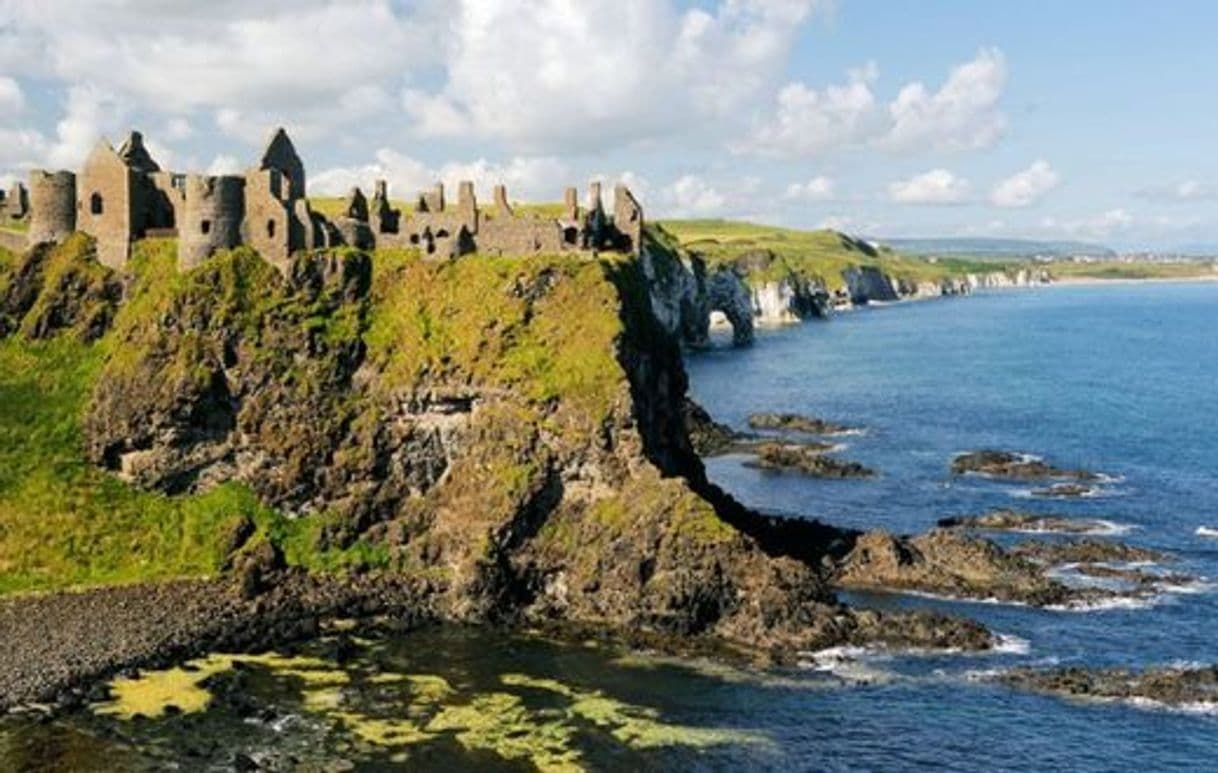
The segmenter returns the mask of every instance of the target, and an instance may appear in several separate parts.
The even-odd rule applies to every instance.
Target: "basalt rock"
[[[973,473],[999,478],[1018,480],[1042,480],[1056,478],[1069,478],[1081,481],[1095,480],[1098,476],[1088,470],[1059,468],[1028,455],[999,450],[985,449],[961,454],[954,458],[951,465],[952,473],[958,475]]]
[[[992,599],[1038,605],[1062,604],[1072,599],[1074,592],[1061,583],[1046,577],[1043,568],[1032,562],[1007,552],[991,541],[966,537],[950,531],[936,530],[911,538],[898,537],[882,532],[869,532],[856,541],[852,550],[838,565],[837,584],[845,588],[877,590],[897,590],[914,591],[961,598]]]
[[[972,516],[953,516],[938,520],[938,526],[942,528],[959,528],[979,530],[1021,532],[1041,532],[1071,534],[1084,534],[1102,531],[1110,527],[1106,523],[1092,519],[1076,518],[1006,509],[998,509],[980,515]]]
[[[1170,560],[1170,556],[1161,552],[1120,542],[1092,539],[1075,540],[1055,542],[1043,542],[1037,541],[1020,543],[1011,550],[1016,554],[1048,565],[1059,565],[1069,563],[1145,562],[1155,563]]]
[[[850,427],[816,418],[790,413],[774,413],[764,412],[751,414],[748,419],[748,424],[752,429],[792,432],[817,435],[833,435],[846,433],[852,431]]]
[[[999,679],[1002,683],[1018,688],[1068,697],[1103,700],[1134,700],[1149,701],[1171,707],[1218,707],[1218,666],[1209,665],[1197,667],[1152,667],[1140,671],[1124,668],[1096,668],[1068,667],[1048,669],[1019,668],[1002,674]]]
[[[758,444],[753,450],[757,457],[745,465],[766,470],[796,472],[813,477],[826,478],[865,478],[874,476],[875,472],[857,462],[841,460],[825,455],[825,451],[833,446],[813,446],[772,442]]]
[[[1062,483],[1047,487],[1035,489],[1031,492],[1033,496],[1049,498],[1079,498],[1093,495],[1098,491],[1094,487],[1077,483]]]

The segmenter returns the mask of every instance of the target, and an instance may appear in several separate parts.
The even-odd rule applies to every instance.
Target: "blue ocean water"
[[[867,309],[822,323],[763,333],[754,347],[745,351],[713,350],[689,358],[693,394],[717,419],[742,429],[750,411],[789,410],[865,427],[865,434],[844,438],[843,455],[881,471],[872,481],[826,481],[757,471],[733,456],[707,461],[711,477],[754,508],[857,527],[918,533],[940,518],[1005,506],[1104,519],[1129,529],[1122,540],[1174,553],[1183,571],[1218,579],[1218,541],[1195,533],[1218,522],[1218,284],[1122,284],[1047,288]],[[877,605],[932,606],[971,616],[1023,643],[1027,652],[970,666],[939,661],[891,664],[906,675],[887,684],[809,700],[806,748],[827,768],[844,767],[865,748],[863,767],[890,768],[919,765],[955,770],[1006,768],[1030,770],[1206,769],[1218,764],[1218,719],[1127,706],[1083,704],[1015,693],[971,681],[967,672],[1016,664],[1159,664],[1218,661],[1218,600],[1205,584],[1164,596],[1142,608],[1065,612],[989,604],[963,604],[895,596],[854,596],[853,601]],[[947,475],[952,455],[981,446],[1038,453],[1053,462],[1095,470],[1117,477],[1098,498],[1047,501],[1030,497],[1024,487]]]
[[[550,741],[579,749],[579,764],[612,771],[693,769],[1026,771],[1203,770],[1218,766],[1218,716],[1111,703],[1079,702],[1014,691],[985,680],[986,674],[1017,665],[1114,664],[1148,665],[1218,661],[1218,595],[1201,585],[1138,607],[1069,612],[878,594],[851,596],[852,602],[883,607],[932,607],[974,617],[1010,639],[1002,653],[847,657],[834,667],[751,674],[708,663],[667,660],[480,630],[439,630],[368,643],[348,666],[352,678],[339,697],[345,710],[398,720],[411,717],[411,694],[370,674],[433,674],[452,684],[456,703],[509,693],[526,714],[501,717],[514,727],[456,733],[408,746],[373,745],[310,707],[301,685],[252,669],[246,687],[265,707],[252,718],[220,706],[199,714],[126,722],[84,713],[47,723],[0,719],[0,758],[12,769],[228,769],[238,751],[277,769],[530,769],[528,725],[558,722],[564,730]],[[845,438],[841,454],[879,470],[876,480],[827,481],[759,472],[731,456],[708,461],[711,477],[754,508],[863,528],[921,532],[941,518],[1009,506],[1106,519],[1129,530],[1121,539],[1178,555],[1178,570],[1218,579],[1218,540],[1196,535],[1198,527],[1218,525],[1218,283],[1055,287],[873,308],[760,335],[755,347],[692,353],[688,360],[693,394],[716,418],[741,428],[753,410],[790,410],[857,425],[866,432]],[[1083,466],[1115,477],[1098,498],[1054,501],[1030,498],[1024,487],[946,474],[954,453],[985,446],[1038,453],[1055,463]],[[751,741],[698,744],[679,734],[666,741],[621,720],[588,721],[564,694],[504,679],[512,674],[561,682],[571,694],[609,697],[642,721],[746,735]]]

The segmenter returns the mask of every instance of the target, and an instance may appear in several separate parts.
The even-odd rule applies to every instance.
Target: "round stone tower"
[[[36,170],[31,173],[29,187],[30,205],[31,211],[28,238],[30,244],[61,241],[76,230],[76,174],[66,171],[51,172]]]
[[[178,223],[179,243],[179,266],[181,270],[188,270],[197,266],[218,250],[234,247],[241,243],[241,229],[245,207],[244,191],[245,181],[242,176],[216,176],[188,175],[185,180],[184,212]]]

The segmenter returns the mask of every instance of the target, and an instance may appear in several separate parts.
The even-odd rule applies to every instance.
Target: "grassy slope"
[[[1128,280],[1151,279],[1190,279],[1202,277],[1211,277],[1218,278],[1218,264],[1211,262],[1192,262],[1170,263],[1143,261],[1128,262],[1104,261],[1091,263],[1057,262],[1048,265],[1047,269],[1052,277],[1059,279],[1081,278],[1094,279],[1123,279]]]
[[[1003,270],[1008,265],[964,259],[944,259],[934,262],[907,256],[882,247],[876,255],[870,255],[853,239],[831,230],[803,231],[728,220],[671,220],[660,223],[685,247],[703,254],[711,265],[727,263],[750,250],[771,250],[781,259],[754,279],[765,281],[778,278],[792,271],[802,276],[817,279],[830,291],[844,287],[842,272],[849,267],[875,266],[894,276],[911,281],[937,281],[959,274]]]
[[[242,326],[285,301],[266,290],[266,264],[244,249],[215,257],[210,275],[177,273],[173,240],[139,242],[131,264],[136,282],[109,335],[89,346],[66,333],[51,341],[28,341],[19,334],[0,340],[0,593],[216,574],[220,570],[229,529],[245,515],[256,523],[259,537],[281,545],[290,563],[327,571],[352,563],[383,565],[384,547],[360,542],[343,551],[318,552],[315,539],[328,515],[290,520],[260,504],[247,488],[231,483],[204,494],[172,497],[137,490],[85,462],[81,448],[81,419],[101,368],[120,367],[131,358],[132,331],[151,330],[171,299],[204,281],[220,300],[213,311]],[[377,389],[406,389],[430,379],[511,390],[528,400],[521,416],[508,417],[511,434],[543,421],[561,423],[548,429],[571,442],[596,432],[623,393],[624,376],[614,348],[624,329],[620,291],[607,275],[629,273],[626,260],[616,256],[597,262],[570,256],[489,259],[474,256],[455,262],[424,262],[411,252],[387,251],[374,255],[373,300],[362,336],[381,372]],[[506,460],[502,470],[481,469],[490,477],[476,499],[512,498],[512,489],[532,472]],[[48,274],[65,261],[93,260],[81,253],[88,241],[79,238],[55,253]],[[549,289],[531,310],[521,299],[521,289],[540,284]],[[17,258],[0,250],[0,290]],[[305,324],[345,328],[347,319],[308,319]],[[689,512],[692,523],[707,514],[701,502]],[[378,420],[371,409],[364,418]]]

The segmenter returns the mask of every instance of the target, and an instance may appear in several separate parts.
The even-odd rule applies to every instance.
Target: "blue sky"
[[[205,7],[152,0],[0,0],[0,176],[23,176],[30,167],[75,166],[99,136],[118,139],[129,126],[142,129],[164,165],[185,171],[235,172],[251,161],[267,129],[286,124],[305,157],[314,193],[334,193],[384,177],[403,198],[435,180],[474,179],[483,190],[500,181],[523,199],[556,199],[565,184],[596,178],[628,180],[651,215],[745,217],[796,226],[832,226],[873,236],[983,235],[1096,240],[1126,248],[1218,241],[1218,115],[1211,105],[1218,6],[1203,2],[946,2],[887,0],[514,0],[216,0]]]

